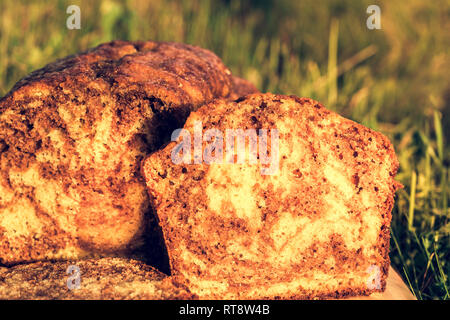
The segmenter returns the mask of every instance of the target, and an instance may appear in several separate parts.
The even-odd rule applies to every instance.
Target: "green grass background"
[[[233,0],[205,1],[114,0],[100,1],[44,1],[0,0],[0,96],[4,95],[20,78],[54,60],[113,39],[180,41],[208,48],[221,57],[234,73],[250,80],[262,91],[312,97],[322,102],[329,108],[387,135],[394,143],[401,165],[398,178],[406,187],[398,193],[392,221],[391,261],[418,299],[449,299],[450,276],[449,172],[450,148],[444,143],[450,139],[449,127],[450,105],[450,2],[445,0],[350,1],[302,0],[237,1]],[[81,30],[66,29],[66,7],[75,3],[81,7]],[[366,26],[366,9],[372,3],[381,7],[381,30],[368,30]]]

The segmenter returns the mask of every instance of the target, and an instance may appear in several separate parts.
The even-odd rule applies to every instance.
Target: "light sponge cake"
[[[173,278],[167,276],[152,268],[137,261],[117,258],[104,258],[77,261],[39,262],[15,266],[10,268],[0,268],[0,299],[47,300],[53,299],[88,300],[125,300],[157,300],[180,299],[193,299],[197,298],[187,288]]]
[[[144,181],[140,174],[140,163],[143,158],[169,140],[172,130],[182,125],[191,111],[216,98],[230,96],[234,87],[231,74],[218,57],[204,49],[180,43],[115,41],[101,45],[84,53],[62,59],[34,72],[16,84],[6,96],[0,99],[0,262],[8,265],[36,260],[77,258],[89,256],[120,255],[140,246],[149,205]]]
[[[172,274],[184,278],[191,291],[202,299],[299,299],[336,298],[354,295],[364,295],[384,290],[389,266],[389,230],[395,190],[400,186],[394,179],[398,164],[393,147],[385,136],[325,109],[321,104],[311,99],[269,94],[254,94],[233,102],[218,100],[203,107],[191,114],[177,140],[145,159],[143,169],[151,199],[165,238]],[[242,162],[237,154],[227,153],[227,129],[258,129],[257,161],[251,163],[248,157],[252,152],[249,144],[245,149],[247,158]],[[224,146],[220,149],[221,135],[205,138],[212,128],[222,133]],[[231,163],[209,159],[209,165],[204,161],[206,157],[218,155],[223,150],[222,160],[235,162]],[[184,153],[187,139],[191,144],[191,152]],[[199,152],[194,143],[203,139]],[[237,142],[230,150],[240,150]],[[268,139],[263,139],[265,129]]]

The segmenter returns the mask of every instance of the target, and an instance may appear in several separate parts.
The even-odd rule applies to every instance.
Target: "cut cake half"
[[[364,295],[384,290],[389,266],[389,247],[391,212],[394,202],[394,193],[401,185],[393,179],[399,166],[393,147],[385,136],[326,109],[319,103],[311,99],[269,94],[253,94],[235,101],[217,100],[191,114],[177,140],[149,156],[142,167],[151,199],[165,238],[172,274],[184,278],[191,291],[202,299],[298,299],[337,298],[352,295]],[[228,129],[241,130],[251,136],[251,132],[257,131],[257,161],[250,162],[250,143],[244,149],[227,138]],[[245,149],[245,162],[239,160],[240,155],[230,152]],[[191,148],[185,153],[188,140]]]
[[[233,87],[242,92],[241,87],[234,84],[231,73],[216,55],[204,49],[180,43],[114,41],[50,64],[19,81],[7,95],[0,99],[0,262],[8,265],[50,259],[73,259],[91,256],[125,255],[143,244],[149,232],[144,226],[151,220],[145,183],[140,173],[141,160],[169,140],[172,130],[182,125],[191,111],[216,98],[234,96]]]

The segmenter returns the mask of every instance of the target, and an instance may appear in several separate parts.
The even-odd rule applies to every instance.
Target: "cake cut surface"
[[[62,300],[144,300],[195,299],[196,297],[182,284],[152,268],[137,261],[118,258],[104,258],[75,261],[41,262],[19,265],[9,268],[0,268],[0,299],[45,300],[55,299]]]
[[[8,265],[47,259],[65,259],[114,254],[120,256],[142,245],[145,221],[149,221],[148,198],[140,171],[141,160],[168,140],[173,129],[183,125],[190,111],[217,97],[235,96],[232,75],[219,58],[209,51],[185,44],[158,42],[136,42],[114,41],[99,46],[86,52],[59,60],[36,71],[17,83],[7,95],[0,99],[0,262]]]
[[[165,238],[172,274],[183,278],[192,292],[202,299],[299,299],[336,298],[355,295],[364,295],[384,290],[389,266],[389,230],[395,190],[401,186],[393,179],[399,166],[393,147],[385,136],[325,109],[321,104],[311,99],[269,94],[253,94],[235,101],[217,100],[191,113],[179,138],[147,158],[142,166],[154,210],[157,215]],[[266,151],[260,144],[262,135],[258,136],[258,151],[264,150],[267,156],[277,156],[276,170],[268,174],[261,174],[267,166],[262,161],[237,163],[196,161],[195,149],[185,159],[191,160],[185,162],[173,161],[183,137],[189,136],[193,147],[199,123],[203,136],[200,158],[210,148],[213,140],[204,138],[207,131],[213,129],[225,134],[228,129],[252,129],[278,133],[278,148],[274,149],[275,136],[269,136]],[[247,160],[251,149],[249,144],[245,149]],[[223,159],[239,158],[225,153]],[[258,160],[262,160],[263,154],[259,153]],[[236,145],[229,150],[239,150]]]

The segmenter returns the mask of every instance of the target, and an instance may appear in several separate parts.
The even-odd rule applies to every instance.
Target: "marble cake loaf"
[[[45,300],[55,299],[62,300],[101,300],[147,300],[192,299],[197,298],[185,286],[172,277],[168,277],[151,267],[135,260],[119,258],[100,258],[75,261],[38,262],[18,265],[10,268],[0,267],[0,299]]]
[[[0,263],[10,265],[15,263],[48,259],[64,259],[94,256],[125,254],[142,244],[149,206],[144,181],[140,174],[140,165],[142,158],[169,140],[173,129],[182,126],[189,113],[205,103],[219,97],[232,97],[256,90],[243,80],[234,77],[217,56],[206,50],[185,44],[173,43],[113,41],[99,46],[86,52],[59,60],[36,71],[17,83],[7,95],[0,99]]]
[[[337,298],[352,295],[364,295],[384,290],[389,266],[389,247],[391,211],[394,203],[394,193],[401,185],[393,180],[399,165],[392,145],[385,136],[325,109],[321,104],[311,99],[269,94],[253,94],[235,101],[217,100],[191,113],[177,140],[149,156],[142,166],[154,209],[158,216],[167,247],[172,275],[183,277],[191,291],[202,299],[298,299]],[[256,149],[235,140],[240,129],[245,139],[258,143]]]

